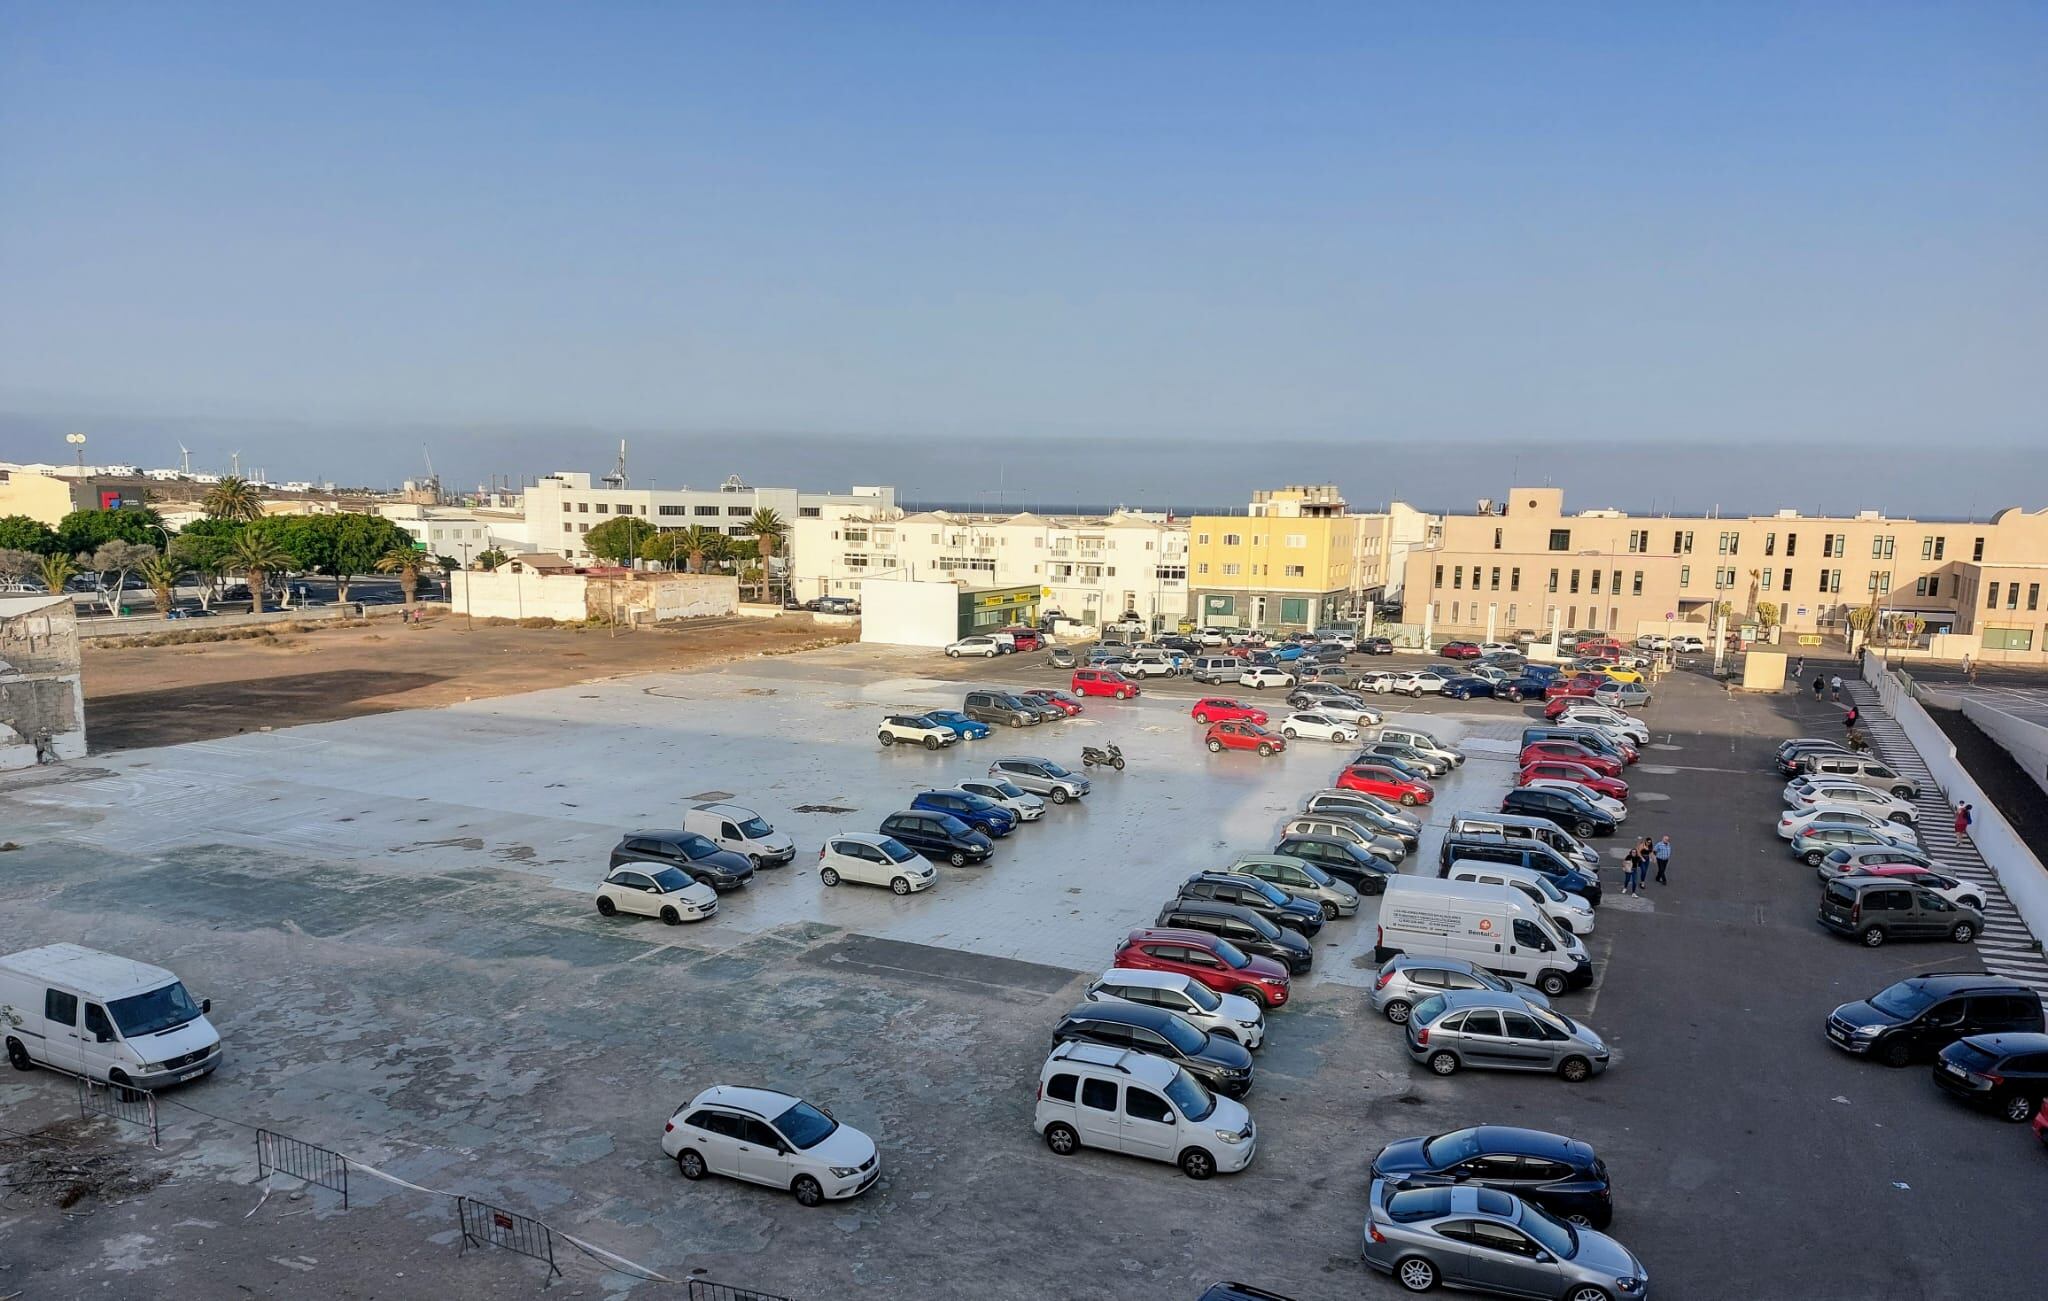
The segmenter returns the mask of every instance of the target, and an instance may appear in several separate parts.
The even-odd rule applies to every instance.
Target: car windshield
[[[997,791],[1002,795],[1009,798],[1021,798],[1026,794],[1023,790],[1007,780],[993,779],[982,784]]]
[[[1924,985],[1915,981],[1903,981],[1885,989],[1868,1000],[1871,1006],[1891,1017],[1905,1019],[1915,1016],[1936,1001],[1936,996]]]
[[[690,833],[679,837],[677,842],[684,857],[694,860],[719,852],[715,844],[701,835]]]
[[[1525,1200],[1522,1204],[1521,1227],[1560,1260],[1570,1260],[1576,1255],[1578,1244],[1577,1232],[1567,1224]]]
[[[1565,898],[1564,892],[1548,879],[1539,873],[1529,882],[1551,902],[1563,902]]]
[[[763,818],[756,816],[739,823],[739,830],[744,838],[753,839],[759,839],[772,835],[773,829]]]
[[[892,838],[883,838],[877,846],[892,862],[901,864],[909,861],[917,856],[904,845]]]
[[[949,813],[940,813],[929,809],[924,811],[933,817],[943,831],[952,836],[962,838],[968,837],[974,834],[971,828],[963,821]]]
[[[1178,1016],[1169,1016],[1161,1027],[1160,1032],[1175,1049],[1184,1054],[1198,1054],[1207,1047],[1209,1035]]]
[[[1512,987],[1511,983],[1484,970],[1474,967],[1470,974],[1488,988],[1497,992],[1512,992]]]
[[[1482,1149],[1477,1137],[1477,1128],[1468,1128],[1433,1137],[1424,1141],[1423,1154],[1432,1167],[1442,1168],[1459,1163],[1479,1154]]]
[[[1247,878],[1246,883],[1270,903],[1276,905],[1281,905],[1287,902],[1289,897],[1282,891],[1268,883],[1251,878]]]
[[[201,1015],[200,1009],[190,998],[182,983],[175,981],[168,985],[126,998],[109,1001],[107,1009],[124,1037],[130,1038],[162,1032],[195,1019]]]
[[[692,877],[673,867],[666,867],[652,874],[652,879],[663,893],[673,893],[687,889],[694,882]]]
[[[1059,764],[1049,761],[1041,765],[1043,773],[1047,776],[1055,778],[1062,778],[1072,776],[1071,772]]]
[[[1199,1009],[1206,1012],[1216,1012],[1221,1006],[1221,997],[1198,982],[1189,980],[1181,991]]]
[[[774,1119],[774,1127],[798,1150],[808,1150],[831,1135],[838,1127],[837,1122],[807,1103],[799,1101]]]
[[[1234,969],[1242,969],[1249,966],[1250,960],[1242,951],[1226,940],[1216,939],[1214,943],[1213,954],[1228,966]]]
[[[1578,1025],[1562,1014],[1550,1009],[1537,1007],[1532,1004],[1527,1009],[1530,1015],[1541,1021],[1545,1022],[1554,1028],[1569,1034],[1576,1034],[1579,1029]]]
[[[1215,1097],[1200,1083],[1183,1071],[1178,1071],[1166,1087],[1167,1096],[1181,1114],[1191,1121],[1200,1121],[1208,1118],[1215,1109]]]

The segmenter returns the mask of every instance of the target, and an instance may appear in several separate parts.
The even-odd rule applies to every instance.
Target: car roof
[[[695,837],[699,834],[676,828],[651,828],[649,829],[638,829],[624,833],[623,838],[679,838],[685,836]]]
[[[752,810],[729,803],[712,802],[693,806],[694,811],[707,812],[723,817],[730,817],[744,820],[758,815]]]
[[[1576,1163],[1584,1161],[1593,1154],[1589,1145],[1562,1135],[1518,1126],[1482,1125],[1474,1127],[1474,1138],[1486,1152],[1542,1157]]]
[[[1128,933],[1125,943],[1161,943],[1208,947],[1214,945],[1220,937],[1215,936],[1208,932],[1186,928],[1164,927],[1148,927],[1136,929]]]
[[[1184,989],[1193,978],[1183,973],[1148,969],[1111,967],[1103,972],[1098,981],[1163,989]]]
[[[691,1102],[692,1107],[711,1105],[748,1113],[767,1120],[778,1115],[800,1100],[794,1096],[770,1090],[738,1086],[714,1085],[700,1092]]]
[[[1082,1002],[1061,1017],[1062,1022],[1080,1019],[1110,1021],[1153,1028],[1164,1024],[1177,1015],[1167,1010],[1147,1005],[1121,1002]]]
[[[2048,1034],[2036,1032],[2006,1032],[2002,1033],[1969,1036],[1963,1041],[1986,1051],[2002,1055],[2026,1053],[2048,1052]]]
[[[892,838],[882,833],[860,832],[837,832],[831,834],[828,839],[839,841],[850,841],[878,847]]]
[[[2029,987],[2014,979],[1985,972],[1934,972],[1918,974],[1903,979],[1896,984],[1920,984],[1945,994],[1951,993],[1983,991],[2031,995],[2033,991]]]
[[[1044,1069],[1049,1071],[1056,1063],[1097,1068],[1124,1074],[1151,1087],[1162,1090],[1175,1077],[1178,1068],[1163,1059],[1139,1051],[1074,1041],[1069,1041],[1056,1047],[1049,1056]]]
[[[1389,962],[1396,969],[1424,968],[1457,971],[1469,974],[1476,972],[1475,965],[1468,960],[1437,955],[1401,953],[1394,956]]]
[[[1457,991],[1445,991],[1441,996],[1447,1000],[1446,1011],[1468,1008],[1491,1008],[1509,1010],[1527,1010],[1530,1005],[1517,995],[1489,990],[1461,990]]]
[[[67,986],[85,993],[90,998],[111,1001],[160,986],[177,979],[171,971],[153,965],[71,943],[58,943],[25,950],[0,958],[0,968],[39,981]]]

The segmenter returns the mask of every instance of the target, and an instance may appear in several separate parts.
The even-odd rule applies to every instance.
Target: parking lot
[[[1428,1076],[1368,1006],[1375,903],[1325,929],[1295,1003],[1275,1015],[1249,1105],[1260,1127],[1259,1157],[1246,1173],[1195,1184],[1168,1167],[1099,1154],[1053,1157],[1031,1131],[1032,1093],[1052,1024],[1129,929],[1146,924],[1186,874],[1271,845],[1281,816],[1329,780],[1347,750],[1306,740],[1273,758],[1204,751],[1187,705],[1207,688],[1152,681],[1137,702],[1090,701],[1084,717],[931,752],[875,745],[884,711],[957,706],[962,681],[1064,685],[1034,654],[988,663],[851,645],[691,674],[661,674],[111,756],[77,780],[0,789],[0,825],[20,848],[0,860],[0,952],[67,939],[169,965],[214,1006],[230,1055],[221,1073],[172,1097],[211,1114],[170,1110],[160,1162],[171,1182],[81,1220],[18,1194],[0,1206],[1,1295],[286,1295],[315,1277],[342,1295],[478,1294],[538,1277],[506,1256],[459,1256],[446,1204],[367,1179],[345,1213],[323,1192],[255,1211],[249,1123],[330,1145],[405,1180],[514,1206],[642,1265],[816,1299],[878,1286],[899,1297],[1192,1297],[1215,1278],[1238,1277],[1304,1300],[1399,1294],[1357,1262],[1367,1162],[1387,1140],[1490,1120],[1567,1132],[1596,1146],[1617,1182],[1615,1235],[1646,1261],[1656,1296],[1974,1297],[2032,1290],[2039,1247],[2006,1207],[2032,1204],[2044,1155],[2022,1130],[1950,1105],[1917,1069],[1891,1072],[1836,1054],[1820,1035],[1826,1011],[1915,969],[1974,967],[1971,950],[1939,945],[1862,950],[1814,927],[1812,879],[1772,834],[1779,783],[1763,770],[1772,742],[1819,725],[1822,709],[1794,697],[1741,698],[1692,673],[1659,685],[1626,832],[1674,836],[1672,884],[1632,901],[1611,887],[1590,947],[1599,979],[1560,1004],[1616,1047],[1615,1068],[1583,1087],[1536,1075]],[[1076,767],[1082,743],[1121,744],[1131,766],[1001,843],[990,866],[952,869],[925,895],[820,885],[809,865],[823,834],[872,827],[921,788],[980,772],[1000,753],[1041,754]],[[789,1088],[879,1138],[886,1175],[864,1198],[813,1211],[752,1185],[683,1182],[659,1151],[661,1123],[677,1103],[714,1080]],[[730,796],[795,834],[798,861],[764,873],[697,927],[597,917],[589,898],[622,831],[675,824],[688,802]],[[1496,807],[1530,706],[1384,697],[1392,721],[1421,721],[1471,756],[1440,788],[1414,869],[1434,870],[1437,835],[1454,809]],[[40,1072],[0,1078],[7,1127],[27,1131],[77,1111],[65,1082]],[[581,1258],[566,1265],[577,1287],[632,1285]]]

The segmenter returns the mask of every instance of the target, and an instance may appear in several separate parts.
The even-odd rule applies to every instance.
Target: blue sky
[[[608,431],[753,430],[812,434],[1469,440],[1673,442],[2040,441],[2048,308],[2048,11],[2039,5],[1342,5],[18,4],[0,0],[0,409],[58,419],[280,419],[346,426],[524,424]]]

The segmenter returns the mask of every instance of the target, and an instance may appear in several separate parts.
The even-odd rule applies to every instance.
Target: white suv
[[[1118,1001],[1159,1007],[1183,1017],[1205,1031],[1232,1039],[1253,1051],[1261,1046],[1266,1026],[1263,1010],[1258,1003],[1237,995],[1213,992],[1190,976],[1181,973],[1139,969],[1110,968],[1088,986],[1085,997],[1090,1002]]]
[[[874,1140],[794,1096],[766,1090],[716,1084],[676,1110],[666,1124],[662,1145],[686,1179],[697,1180],[709,1172],[786,1189],[805,1207],[856,1195],[873,1185],[881,1171]]]
[[[1053,1152],[1066,1157],[1085,1145],[1175,1163],[1192,1179],[1245,1169],[1256,1152],[1256,1129],[1244,1105],[1215,1094],[1174,1064],[1145,1053],[1071,1040],[1056,1047],[1042,1068],[1034,1125]]]
[[[922,715],[899,714],[886,717],[878,727],[877,735],[880,742],[885,747],[897,744],[921,744],[930,751],[958,742],[959,736],[951,727],[935,722]]]

